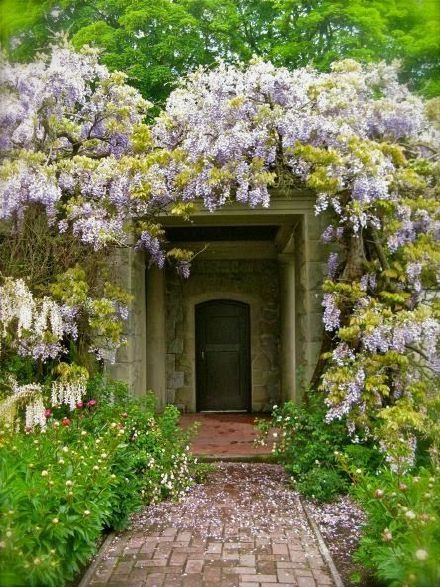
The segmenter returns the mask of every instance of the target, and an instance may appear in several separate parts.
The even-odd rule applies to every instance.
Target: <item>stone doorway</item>
[[[117,253],[121,285],[133,294],[133,309],[126,327],[127,345],[118,353],[116,364],[108,369],[114,378],[127,381],[134,393],[141,395],[150,389],[157,395],[159,409],[168,403],[173,403],[186,412],[196,412],[196,372],[195,307],[200,303],[221,299],[227,299],[248,304],[250,309],[251,353],[251,412],[270,411],[274,403],[288,399],[300,401],[302,388],[309,381],[321,347],[322,331],[321,284],[325,274],[328,251],[319,238],[328,221],[323,216],[315,217],[313,208],[314,198],[312,194],[292,192],[273,194],[270,208],[250,210],[236,203],[231,204],[213,214],[205,210],[195,212],[190,223],[165,215],[161,218],[171,247],[191,248],[197,252],[188,280],[179,279],[174,269],[148,268],[148,259],[142,254],[122,249]]]
[[[195,258],[188,281],[181,279],[173,269],[165,270],[165,313],[166,392],[167,402],[175,404],[185,412],[204,411],[242,410],[255,412],[270,411],[272,405],[280,400],[280,284],[278,263],[273,254],[273,246],[269,240],[261,242],[227,241],[211,241],[208,251]],[[248,326],[244,315],[217,320],[212,316],[214,322],[210,335],[212,340],[200,341],[201,334],[197,319],[200,308],[213,308],[213,312],[230,314],[233,309],[246,308]],[[177,246],[196,247],[197,241],[178,242]],[[206,349],[198,348],[199,343],[211,345],[212,353],[207,356]],[[216,309],[219,300],[227,300],[229,304]],[[210,398],[207,402],[202,401],[207,391]],[[208,373],[205,368],[207,360],[211,362]],[[204,350],[206,360],[202,360],[200,354]],[[216,355],[220,348],[224,351]],[[241,319],[242,327],[237,326]]]

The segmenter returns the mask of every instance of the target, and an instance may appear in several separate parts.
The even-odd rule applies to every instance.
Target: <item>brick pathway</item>
[[[274,442],[270,441],[264,446],[256,446],[254,442],[258,436],[254,424],[256,416],[249,414],[233,414],[221,413],[211,414],[197,413],[195,414],[185,414],[181,416],[180,423],[182,427],[186,428],[195,422],[199,423],[199,429],[192,442],[192,454],[199,456],[208,456],[225,458],[238,457],[254,457],[271,455]],[[268,417],[262,415],[258,418]]]
[[[220,463],[204,485],[197,485],[178,503],[167,502],[147,508],[134,518],[130,529],[114,537],[100,557],[93,574],[81,587],[172,587],[272,587],[276,585],[302,587],[333,586],[329,572],[319,551],[296,494],[286,486],[286,478],[280,465],[264,464]]]

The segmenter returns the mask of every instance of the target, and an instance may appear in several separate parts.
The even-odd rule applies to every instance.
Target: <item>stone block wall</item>
[[[321,235],[328,224],[328,217],[321,215],[317,217],[312,212],[305,215],[297,227],[295,238],[296,302],[297,322],[296,349],[296,363],[298,367],[298,388],[307,384],[311,378],[320,353],[323,333],[322,316],[322,283],[327,271],[327,260],[331,249],[328,245],[324,245],[321,240]]]
[[[111,260],[111,269],[116,278],[117,283],[132,295],[133,300],[130,306],[129,318],[124,325],[124,336],[127,342],[117,352],[115,363],[106,365],[106,370],[112,378],[126,382],[134,395],[143,395],[147,391],[146,370],[146,352],[145,347],[146,341],[145,273],[146,262],[145,255],[130,248],[116,249]]]

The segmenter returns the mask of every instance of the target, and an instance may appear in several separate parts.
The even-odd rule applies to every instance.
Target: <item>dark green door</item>
[[[196,357],[197,411],[250,411],[250,362],[249,305],[240,302],[221,300],[217,300],[196,305]]]

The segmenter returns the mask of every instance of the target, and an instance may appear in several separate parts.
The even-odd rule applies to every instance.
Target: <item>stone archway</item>
[[[250,323],[251,405],[251,411],[259,411],[279,397],[279,361],[277,356],[267,357],[264,351],[264,340],[265,334],[260,325],[263,315],[264,300],[248,292],[238,292],[229,288],[226,281],[222,288],[189,295],[184,304],[184,311],[186,319],[183,344],[186,351],[187,365],[187,381],[188,385],[177,394],[177,403],[186,405],[189,411],[195,411],[196,407],[196,345],[195,334],[196,330],[195,311],[197,305],[220,298],[248,304],[250,313]],[[202,282],[199,287],[205,287]]]

